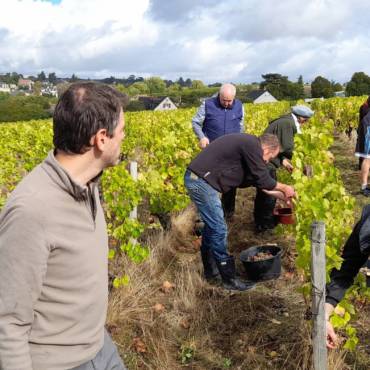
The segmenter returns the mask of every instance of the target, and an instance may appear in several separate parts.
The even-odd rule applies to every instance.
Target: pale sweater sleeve
[[[41,292],[42,282],[45,275],[49,252],[42,224],[31,207],[19,206],[13,206],[9,204],[0,216],[0,370],[33,370],[28,340],[33,317],[33,307]]]
[[[195,115],[192,120],[192,127],[195,134],[199,140],[200,140],[205,137],[205,135],[202,130],[206,114],[205,106],[205,102],[203,102]]]
[[[242,105],[242,117],[240,123],[240,133],[242,133],[245,131],[245,127],[244,129],[245,125],[244,122],[245,116],[245,112],[243,104]]]

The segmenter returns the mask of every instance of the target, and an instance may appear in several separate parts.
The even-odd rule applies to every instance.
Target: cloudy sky
[[[355,71],[362,71],[370,75],[370,28],[367,1],[357,0],[163,0],[1,0],[0,25],[0,74],[14,71],[26,75],[36,75],[42,70],[46,73],[54,72],[60,77],[69,77],[73,73],[80,77],[101,78],[112,76],[120,78],[132,74],[145,77],[154,76],[175,80],[181,77],[202,80],[207,83],[228,81],[246,83],[261,80],[261,74],[274,72],[284,74],[294,81],[302,73],[304,81],[310,81],[318,75],[341,82],[347,82]]]

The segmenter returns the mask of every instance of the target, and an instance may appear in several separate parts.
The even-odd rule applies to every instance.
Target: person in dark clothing
[[[355,154],[359,159],[358,167],[361,172],[361,191],[363,195],[368,196],[370,195],[370,190],[367,183],[368,181],[368,177],[370,165],[370,160],[363,161],[368,158],[364,150],[366,139],[367,131],[366,124],[365,122],[365,126],[362,121],[369,112],[370,95],[367,100],[361,105],[359,112],[359,125],[357,129],[357,138]]]
[[[227,192],[238,187],[256,186],[284,199],[290,198],[295,195],[294,190],[291,186],[279,183],[268,174],[266,163],[278,154],[280,147],[276,135],[266,134],[259,137],[241,133],[226,135],[218,138],[203,150],[189,165],[186,171],[184,180],[189,196],[196,206],[205,224],[202,234],[201,254],[205,278],[210,281],[221,276],[225,289],[240,290],[247,290],[255,284],[248,284],[236,278],[234,257],[227,253],[227,228],[219,195]]]
[[[366,205],[363,209],[361,217],[359,221],[355,226],[353,230],[345,244],[342,254],[343,262],[339,270],[334,268],[331,272],[330,277],[331,282],[327,284],[326,291],[326,301],[325,308],[327,332],[327,348],[335,348],[337,343],[337,337],[332,325],[329,320],[332,313],[337,305],[343,298],[347,289],[352,285],[355,277],[358,273],[360,269],[368,260],[370,253],[370,205]]]
[[[359,121],[361,122],[362,119],[366,116],[369,111],[370,99],[370,95],[365,102],[361,105],[359,112]]]
[[[311,109],[305,106],[299,105],[292,107],[292,112],[277,119],[271,122],[264,132],[276,135],[279,139],[281,150],[278,156],[270,161],[268,167],[270,175],[272,178],[276,179],[276,170],[280,167],[284,167],[290,172],[294,169],[290,161],[293,155],[294,143],[294,135],[301,132],[300,125],[304,124],[314,113]],[[254,206],[254,217],[256,232],[259,233],[274,228],[276,224],[273,212],[276,203],[276,199],[267,194],[263,190],[257,188],[256,196]]]
[[[237,99],[235,99],[236,89],[234,85],[230,84],[224,84],[221,87],[217,96],[205,100],[199,108],[196,114],[192,120],[192,125],[194,132],[199,140],[199,145],[202,150],[211,142],[221,136],[232,133],[239,133],[243,132],[244,111],[242,103]],[[235,211],[235,205],[236,189],[234,188],[222,195],[222,203],[226,219],[231,219]]]

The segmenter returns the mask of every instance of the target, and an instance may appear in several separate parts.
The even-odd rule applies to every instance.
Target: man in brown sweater
[[[45,160],[23,179],[10,196],[0,215],[0,369],[5,370],[45,370],[90,369],[123,370],[124,366],[113,343],[103,327],[106,319],[108,291],[107,271],[108,241],[104,216],[98,194],[97,179],[104,168],[117,164],[120,154],[120,145],[124,135],[124,118],[123,109],[127,102],[127,97],[107,86],[90,82],[71,85],[61,97],[56,107],[53,120],[55,150],[51,152]]]

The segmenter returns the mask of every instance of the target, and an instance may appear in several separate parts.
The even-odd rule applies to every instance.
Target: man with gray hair
[[[269,168],[270,176],[276,179],[276,172],[279,167],[283,167],[290,172],[294,169],[291,163],[294,147],[294,136],[301,133],[301,126],[307,122],[314,113],[309,107],[302,105],[292,106],[291,113],[284,115],[268,124],[270,125],[265,129],[265,133],[275,134],[279,139],[281,150],[277,157],[271,160],[269,164]],[[276,225],[273,213],[276,203],[275,198],[270,196],[261,190],[257,189],[254,207],[254,211],[255,229],[256,233],[270,232]]]
[[[200,148],[203,149],[213,141],[221,136],[233,133],[240,133],[244,131],[244,111],[242,103],[237,99],[235,99],[236,89],[233,84],[227,83],[221,86],[218,94],[206,100],[202,103],[192,121],[192,127],[199,141]],[[233,215],[235,210],[235,203],[236,189],[231,189],[229,192],[222,195],[222,202],[225,218],[230,220]]]

